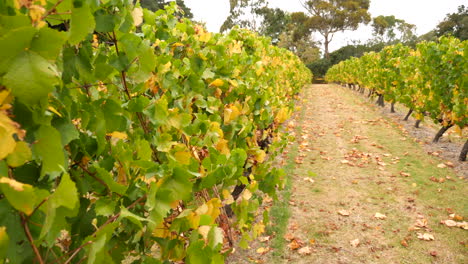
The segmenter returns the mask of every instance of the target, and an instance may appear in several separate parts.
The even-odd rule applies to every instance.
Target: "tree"
[[[414,41],[416,37],[415,32],[416,26],[412,24],[407,23],[405,20],[399,19],[392,15],[390,16],[384,16],[380,15],[380,16],[373,18],[372,23],[373,33],[376,38],[379,42],[391,43],[400,42],[406,43],[412,41]]]
[[[273,45],[277,45],[279,41],[281,33],[283,33],[287,29],[287,25],[291,23],[291,15],[284,11],[278,8],[264,7],[256,11],[258,15],[260,15],[263,19],[260,25],[259,32],[260,34],[271,37]]]
[[[462,5],[458,7],[458,12],[456,13],[448,14],[444,20],[438,24],[437,28],[435,30],[438,37],[449,34],[462,40],[468,40],[468,7]]]
[[[148,9],[152,11],[156,11],[165,8],[163,7],[167,5],[172,1],[164,0],[140,0],[141,6]],[[186,6],[184,0],[176,0],[176,3],[180,9],[179,15],[191,19],[193,18],[193,14],[191,11],[191,9]]]
[[[349,30],[356,30],[361,23],[367,24],[371,18],[368,11],[370,3],[370,0],[309,0],[304,2],[300,2],[310,15],[311,24],[311,29],[317,32],[323,36],[324,40],[325,57],[329,58],[329,44],[333,39],[334,34],[340,31]]]
[[[302,12],[295,12],[290,15],[291,21],[287,26],[285,30],[280,36],[280,40],[278,46],[288,49],[293,52],[306,64],[310,63],[320,58],[320,51],[317,45],[317,42],[312,39],[310,27],[308,23],[310,22],[309,17]]]
[[[266,0],[230,0],[230,15],[226,19],[220,28],[220,32],[226,31],[237,25],[243,28],[249,29],[253,31],[258,31],[258,23],[260,19],[258,11],[268,6]]]

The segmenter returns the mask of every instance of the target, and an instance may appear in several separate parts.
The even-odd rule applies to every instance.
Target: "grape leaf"
[[[77,44],[87,37],[88,34],[92,33],[96,25],[94,17],[91,12],[89,6],[83,6],[79,8],[73,8],[71,18],[70,24],[69,39],[70,44]]]
[[[60,173],[65,166],[65,161],[62,146],[60,133],[54,128],[50,126],[42,125],[36,133],[36,137],[37,143],[33,145],[33,152],[36,159],[42,161],[41,178],[48,174],[54,179]]]
[[[4,77],[4,85],[11,90],[12,94],[20,100],[27,104],[34,104],[47,97],[48,94],[54,90],[54,86],[58,84],[58,77],[54,66],[45,59],[34,52],[29,51],[25,51],[14,59],[8,71]]]
[[[28,161],[32,159],[32,154],[31,150],[26,142],[22,141],[18,142],[17,141],[14,151],[7,158],[7,162],[10,167],[18,167],[22,165]]]

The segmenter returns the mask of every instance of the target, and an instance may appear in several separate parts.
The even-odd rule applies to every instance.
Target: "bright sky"
[[[421,35],[435,28],[438,23],[443,20],[448,13],[453,13],[457,11],[458,6],[468,4],[466,0],[371,0],[370,11],[372,17],[383,15],[392,15],[407,22],[417,26],[417,34]],[[185,0],[186,5],[191,8],[196,20],[205,22],[209,31],[217,32],[229,13],[229,0]],[[330,50],[332,51],[351,43],[354,39],[364,42],[371,36],[371,30],[369,26],[361,26],[357,31],[337,33],[330,45]],[[270,7],[277,7],[290,12],[301,11],[305,11],[298,0],[269,0]],[[321,37],[317,34],[316,39],[322,41]]]

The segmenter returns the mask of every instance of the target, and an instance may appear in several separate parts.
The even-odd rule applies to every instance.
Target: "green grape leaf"
[[[63,146],[65,146],[73,140],[78,139],[79,137],[79,133],[75,126],[68,120],[64,119],[53,120],[53,126],[58,130],[61,135],[61,141]]]
[[[104,169],[99,167],[95,167],[97,174],[98,177],[104,181],[111,191],[119,194],[122,195],[126,192],[127,187],[118,183],[114,180],[112,176],[108,171]]]
[[[21,142],[17,142],[14,151],[7,158],[7,162],[10,167],[18,167],[29,161],[32,157],[32,153],[31,150],[26,142],[20,141]]]
[[[24,260],[33,255],[33,253],[30,245],[22,242],[27,241],[26,235],[22,232],[17,232],[24,229],[21,225],[21,220],[18,214],[15,210],[9,203],[6,199],[0,199],[0,226],[4,226],[7,228],[5,230],[8,235],[9,239],[9,243],[7,246],[7,251],[6,256],[10,261],[10,263],[24,263]],[[1,256],[0,260],[2,260]]]
[[[96,32],[104,33],[111,32],[113,31],[116,25],[116,20],[115,16],[110,14],[106,14],[104,11],[100,12],[99,11],[95,13],[96,28]]]
[[[114,211],[116,206],[116,202],[109,199],[103,198],[102,198],[98,200],[95,205],[95,210],[97,215],[108,216],[110,216],[114,214]]]
[[[58,75],[53,65],[45,59],[34,52],[26,51],[22,53],[13,61],[11,66],[4,77],[4,83],[6,87],[10,89],[13,95],[27,104],[35,104],[45,97],[54,90],[54,86],[58,84]]]
[[[94,17],[91,12],[88,6],[83,6],[79,8],[73,8],[71,18],[70,24],[69,39],[70,44],[75,45],[77,44],[86,38],[88,34],[92,33],[96,25]]]
[[[120,213],[120,218],[125,218],[127,219],[136,225],[141,229],[143,228],[143,226],[142,222],[149,221],[148,219],[141,217],[131,212],[127,209],[124,207],[122,207]]]
[[[65,161],[64,154],[62,146],[61,137],[60,133],[54,128],[50,126],[42,125],[36,133],[36,137],[37,143],[33,145],[33,152],[36,159],[42,161],[41,174],[41,178],[48,174],[54,179],[62,171],[65,166]]]
[[[62,229],[66,230],[68,225],[65,217],[72,217],[77,215],[79,206],[79,195],[75,184],[67,173],[63,173],[60,183],[54,193],[50,197],[42,209],[46,215],[46,218],[40,235],[41,239],[45,237],[49,244],[54,242],[54,241]]]
[[[34,37],[31,44],[31,50],[34,51],[46,59],[51,60],[55,60],[61,51],[62,47],[66,40],[67,36],[65,32],[60,32],[52,29],[48,27],[42,27]]]
[[[48,192],[44,190],[37,189],[30,185],[22,183],[12,179],[3,176],[0,180],[0,188],[6,197],[9,203],[17,210],[29,215],[34,211],[35,206],[39,204],[48,194]]]
[[[22,27],[13,29],[1,34],[0,35],[0,74],[7,72],[18,55],[25,51],[25,49],[29,48],[32,40],[37,29],[30,27]],[[5,21],[4,16],[0,16],[1,21]],[[24,78],[28,76],[23,75]]]
[[[107,252],[107,248],[106,246],[108,242],[112,237],[112,234],[119,224],[118,222],[108,224],[98,231],[95,237],[90,236],[84,241],[93,241],[89,247],[88,252],[88,259],[87,264],[113,264],[114,262]]]

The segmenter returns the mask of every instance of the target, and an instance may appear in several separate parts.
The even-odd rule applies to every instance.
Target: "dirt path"
[[[468,263],[468,231],[458,227],[449,227],[439,222],[452,219],[447,224],[462,223],[468,216],[468,205],[466,181],[462,179],[449,167],[453,164],[427,154],[419,144],[405,133],[391,120],[383,117],[378,109],[348,89],[333,85],[314,85],[304,90],[302,111],[295,119],[297,145],[290,148],[289,159],[294,158],[294,167],[291,171],[290,188],[283,197],[289,197],[289,208],[274,207],[270,210],[284,210],[284,215],[290,215],[289,220],[284,222],[272,220],[277,230],[260,239],[265,242],[253,242],[250,250],[237,252],[228,262],[237,263],[393,263]]]

